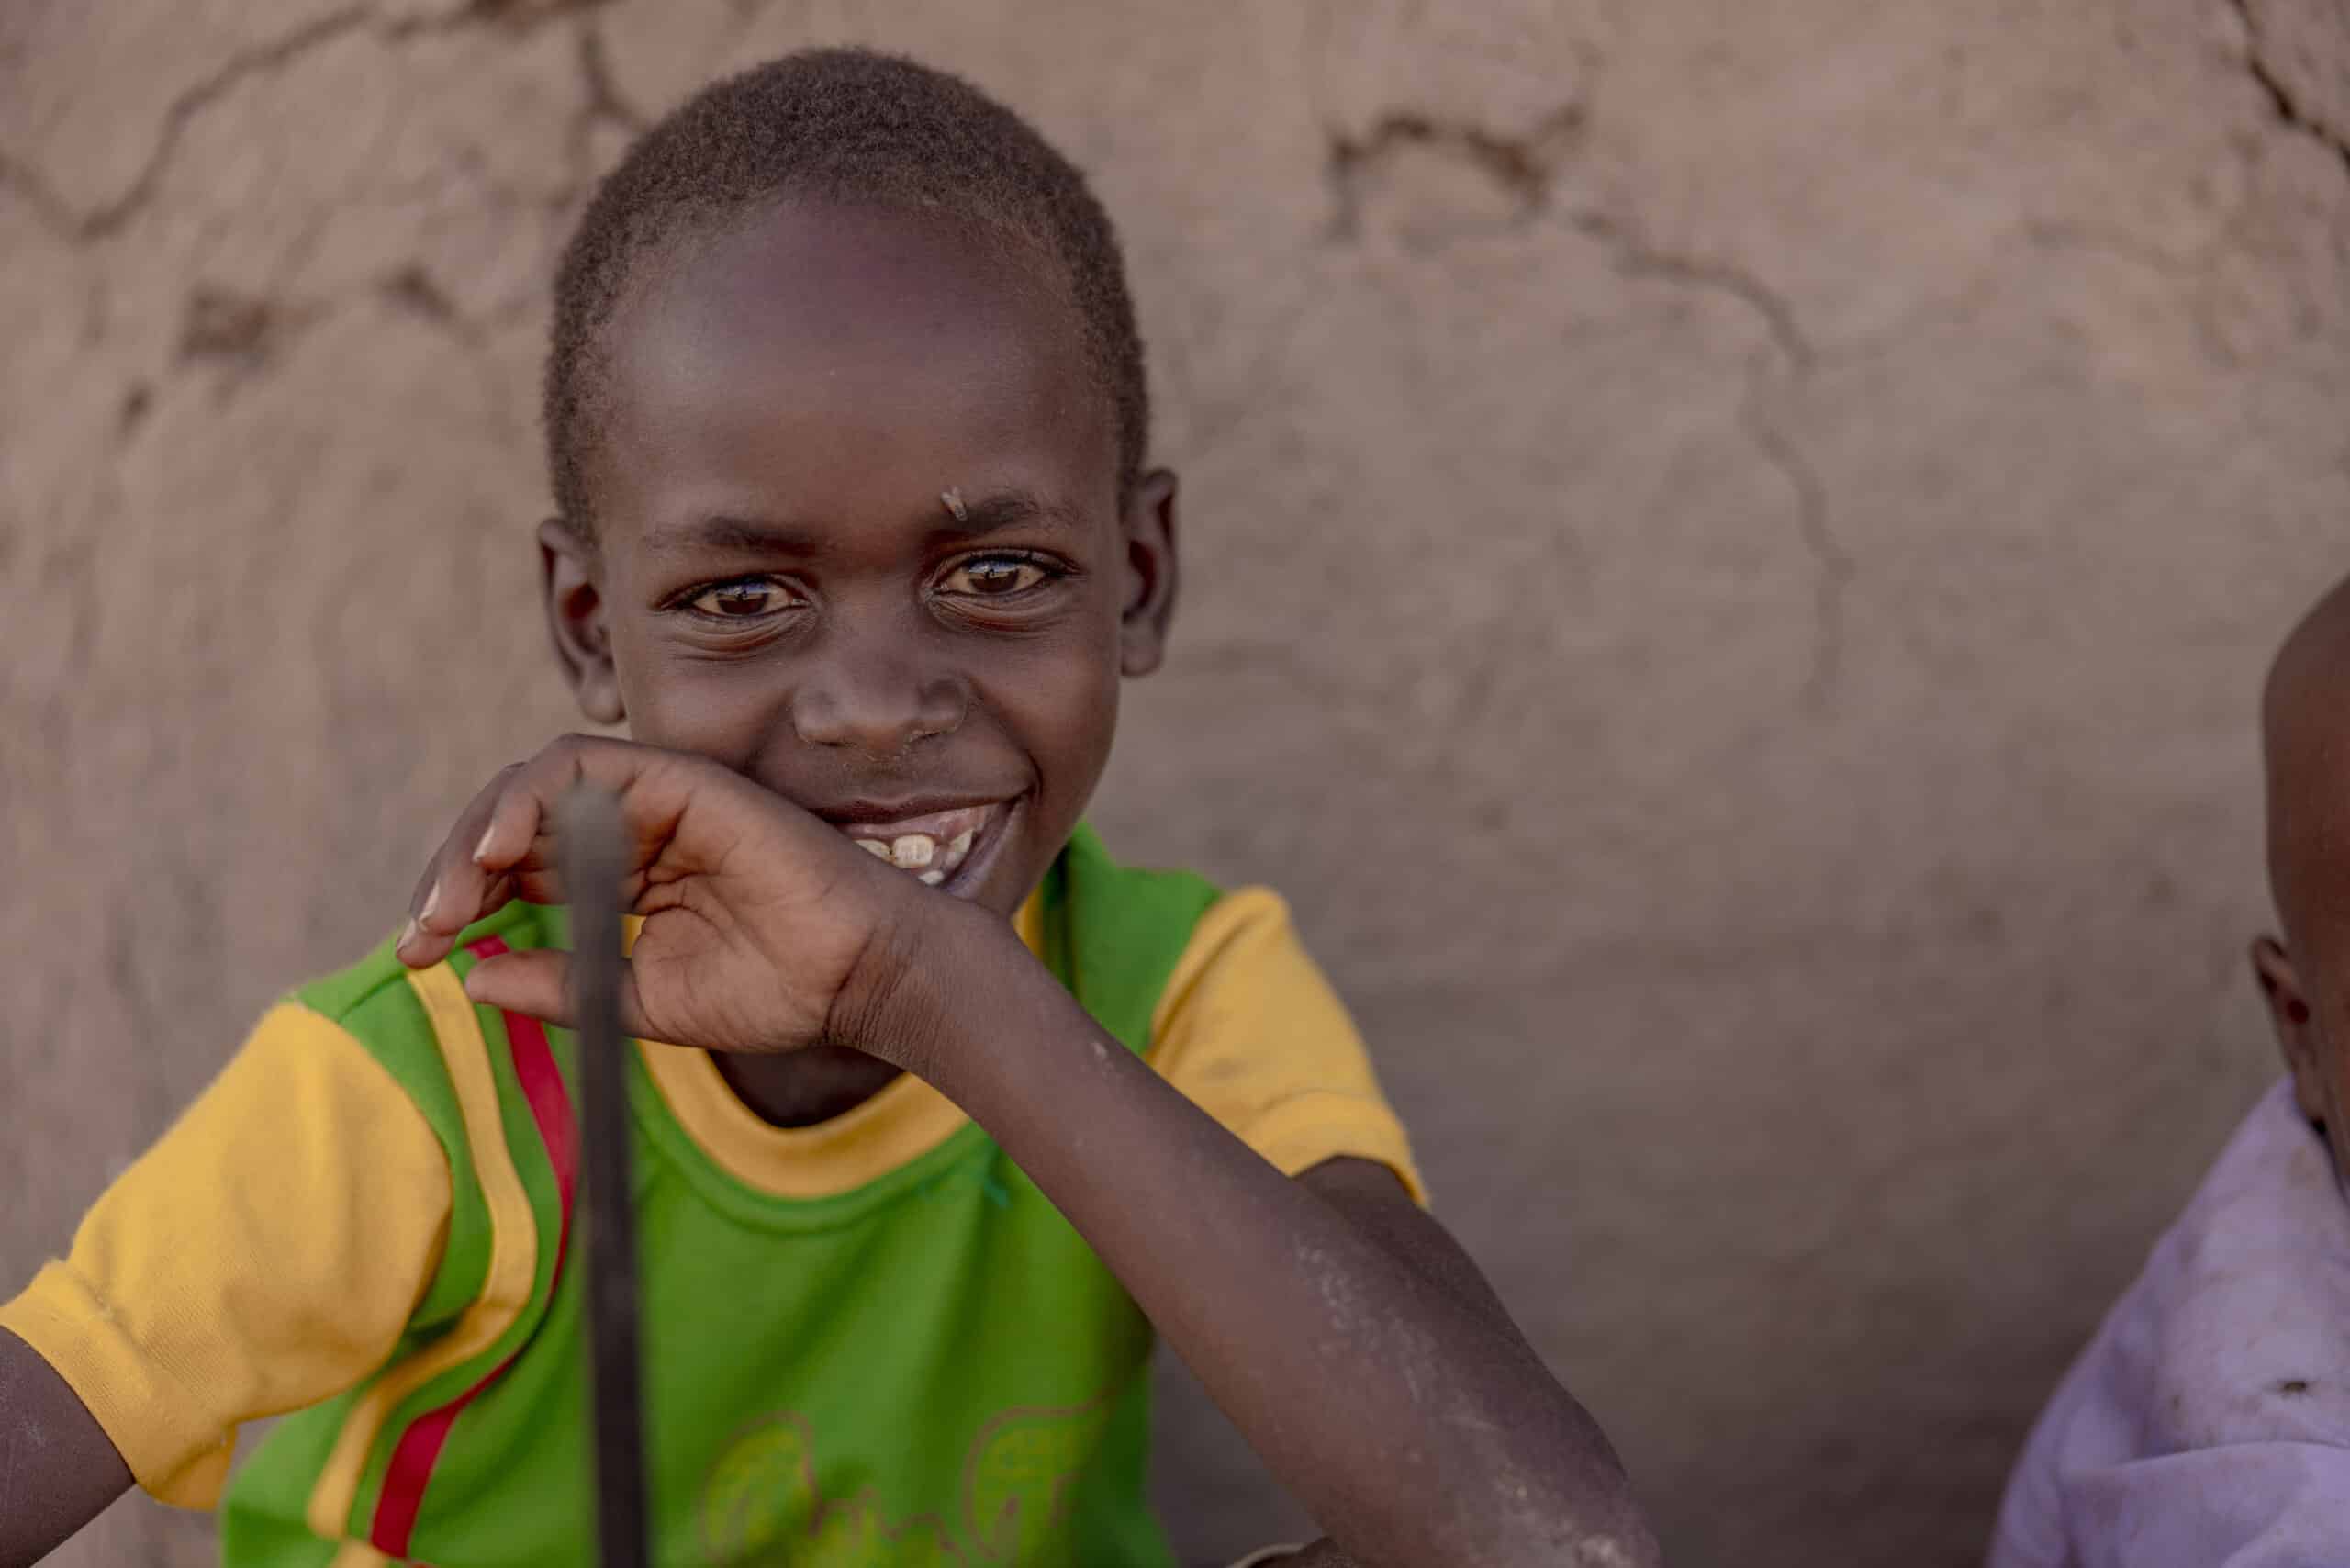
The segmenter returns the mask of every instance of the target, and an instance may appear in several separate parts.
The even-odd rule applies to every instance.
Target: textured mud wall
[[[203,1083],[277,987],[352,956],[395,918],[424,848],[482,775],[568,722],[532,605],[535,371],[550,258],[588,184],[637,125],[716,71],[810,40],[878,40],[964,71],[1031,112],[1092,172],[1125,230],[1160,396],[1159,453],[1185,475],[1190,585],[1172,668],[1136,690],[1100,819],[1123,851],[1279,884],[1363,1017],[1442,1202],[1543,1350],[1616,1433],[1681,1562],[1970,1562],[2023,1424],[2271,1067],[2240,948],[2266,915],[2257,867],[2253,695],[2273,639],[2350,554],[2350,8],[2341,0],[1509,0],[618,3],[17,0],[0,9],[0,944],[12,979],[0,1036],[0,1278],[21,1280],[106,1179]],[[1188,1548],[1206,1560],[1279,1520],[1249,1462],[1178,1387],[1166,1498]],[[129,1502],[64,1554],[73,1565],[204,1561],[207,1525]]]

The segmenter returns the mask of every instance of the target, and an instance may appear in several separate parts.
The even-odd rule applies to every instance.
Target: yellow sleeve
[[[1158,1005],[1148,1059],[1167,1080],[1285,1173],[1295,1175],[1327,1159],[1345,1155],[1389,1166],[1423,1206],[1427,1197],[1401,1123],[1381,1092],[1363,1044],[1342,1003],[1298,939],[1282,900],[1270,890],[1250,887],[1226,894],[1203,914]]]
[[[452,1201],[447,1159],[425,1119],[382,1066],[336,1023],[291,1002],[268,1013],[236,1058],[167,1134],[105,1192],[78,1229],[69,1258],[46,1264],[28,1289],[0,1309],[0,1322],[54,1366],[106,1430],[142,1488],[166,1504],[207,1508],[218,1498],[240,1423],[303,1407],[355,1384],[387,1360],[437,1266]]]

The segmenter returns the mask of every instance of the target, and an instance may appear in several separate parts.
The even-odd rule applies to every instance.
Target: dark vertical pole
[[[624,830],[618,800],[606,790],[581,784],[563,801],[558,826],[573,941],[571,980],[582,1092],[583,1205],[586,1305],[599,1554],[601,1568],[648,1568],[648,1533],[643,1468],[638,1300],[627,1097],[627,1040],[621,1025],[621,897],[626,861]]]

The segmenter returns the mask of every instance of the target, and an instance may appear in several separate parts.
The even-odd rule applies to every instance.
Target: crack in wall
[[[488,418],[503,426],[506,420],[504,389],[499,380],[494,338],[504,330],[532,312],[536,302],[525,301],[476,315],[467,313],[420,259],[412,259],[377,276],[374,285],[378,300],[409,320],[439,334],[453,348],[482,386]]]
[[[1844,598],[1856,569],[1854,560],[1832,530],[1828,493],[1815,465],[1802,449],[1774,421],[1762,400],[1763,376],[1759,373],[1752,376],[1740,412],[1741,428],[1788,484],[1796,499],[1798,533],[1812,560],[1814,570],[1814,633],[1811,666],[1801,692],[1804,708],[1816,713],[1824,710],[1842,670],[1844,632]]]
[[[2247,196],[2218,224],[2211,238],[2186,251],[2175,252],[2118,228],[2065,219],[2031,218],[2020,230],[2025,242],[2046,253],[2071,252],[2118,260],[2143,268],[2179,292],[2198,344],[2211,364],[2234,369],[2244,359],[2221,322],[2210,285],[2222,256],[2229,251],[2252,199]],[[1907,336],[1906,330],[1875,346],[1878,353]]]
[[[2075,249],[2104,253],[2131,261],[2172,281],[2196,282],[2209,270],[2210,257],[2218,246],[2204,246],[2197,255],[2178,254],[2118,228],[2066,218],[2027,218],[2020,231],[2029,244],[2045,250]]]
[[[73,247],[94,245],[120,232],[154,201],[185,138],[203,114],[252,79],[290,68],[316,50],[364,29],[394,45],[417,37],[488,28],[517,38],[557,23],[576,28],[581,106],[574,113],[575,178],[551,205],[568,207],[584,194],[589,134],[598,123],[616,123],[634,132],[646,123],[613,85],[599,39],[589,15],[610,0],[476,0],[452,12],[386,16],[377,5],[352,6],[238,52],[173,99],[139,171],[120,195],[94,209],[79,211],[36,167],[0,150],[0,188],[24,198],[41,226]],[[215,387],[220,393],[271,371],[296,337],[338,309],[341,300],[293,307],[273,295],[234,294],[200,283],[185,296],[172,358],[183,368],[208,367],[229,373]],[[453,345],[477,360],[491,334],[530,312],[503,308],[480,320],[471,319],[419,262],[413,260],[376,275],[371,290],[386,304],[440,330]],[[112,436],[118,449],[136,435],[177,376],[164,375],[162,386],[142,379],[125,391]]]
[[[335,314],[335,305],[326,302],[294,302],[275,296],[251,294],[199,283],[184,299],[179,333],[173,350],[173,362],[184,370],[214,372],[207,379],[215,398],[234,396],[239,389],[278,364],[303,336]],[[144,420],[152,405],[152,391],[142,398],[127,398],[114,438],[118,450]]]
[[[272,300],[199,285],[186,298],[177,352],[182,361],[221,360],[256,367],[268,358],[285,322]]]
[[[1619,276],[1654,279],[1680,287],[1719,293],[1742,304],[1762,323],[1773,353],[1756,358],[1739,409],[1739,427],[1786,484],[1796,503],[1796,533],[1813,565],[1814,629],[1811,666],[1801,691],[1803,706],[1814,713],[1824,710],[1842,670],[1846,593],[1858,568],[1833,527],[1830,498],[1814,463],[1773,415],[1772,395],[1801,386],[1816,366],[1818,357],[1793,308],[1780,294],[1751,274],[1730,263],[1653,248],[1628,224],[1595,213],[1577,216],[1573,226],[1606,247]],[[1785,385],[1774,386],[1773,357],[1785,366]]]
[[[1569,102],[1545,115],[1521,134],[1503,134],[1473,122],[1407,109],[1382,113],[1360,137],[1331,131],[1325,172],[1333,210],[1328,237],[1343,243],[1360,236],[1364,180],[1407,150],[1429,151],[1465,164],[1492,182],[1514,205],[1517,222],[1531,220],[1548,207],[1552,174],[1581,134],[1586,115],[1581,102]]]
[[[93,209],[81,210],[32,163],[0,148],[0,185],[24,194],[48,227],[70,242],[86,244],[116,235],[151,202],[193,121],[248,80],[287,68],[310,52],[359,30],[371,28],[384,40],[396,43],[419,36],[494,28],[516,35],[599,9],[611,0],[476,0],[447,16],[383,17],[373,4],[347,6],[237,53],[175,96],[165,110],[157,137],[130,183],[120,195]],[[627,124],[640,124],[611,87],[598,45],[593,53],[583,45],[583,81],[589,96],[589,117],[610,113]]]
[[[1814,464],[1773,416],[1771,359],[1785,364],[1786,386],[1801,385],[1817,364],[1818,354],[1787,300],[1751,274],[1728,263],[1661,250],[1646,242],[1634,227],[1596,213],[1576,214],[1572,226],[1604,246],[1619,275],[1721,294],[1739,301],[1762,323],[1774,351],[1751,368],[1739,410],[1739,428],[1785,482],[1796,502],[1797,537],[1812,563],[1815,637],[1800,701],[1810,712],[1823,711],[1841,674],[1843,657],[1845,595],[1857,566],[1834,530],[1830,497]],[[1326,173],[1333,205],[1330,240],[1347,243],[1360,238],[1365,180],[1383,164],[1410,150],[1430,151],[1454,159],[1483,174],[1512,201],[1518,224],[1532,221],[1551,207],[1554,175],[1586,130],[1586,112],[1579,101],[1556,107],[1522,135],[1505,136],[1471,122],[1402,109],[1383,114],[1360,137],[1332,134]]]
[[[592,23],[582,23],[577,35],[577,62],[585,99],[580,119],[583,130],[600,121],[614,124],[635,135],[649,129],[651,118],[628,103],[618,88],[610,70],[609,57],[601,33]]]
[[[388,303],[406,313],[453,335],[470,349],[480,345],[480,331],[464,316],[454,299],[438,283],[420,261],[412,260],[381,276],[377,281],[378,293]]]
[[[525,31],[554,17],[588,13],[610,4],[612,0],[471,0],[442,26],[452,28],[481,25],[499,26]]]
[[[2247,39],[2244,65],[2252,79],[2261,87],[2269,99],[2277,120],[2291,131],[2312,139],[2333,152],[2350,172],[2350,139],[2303,109],[2280,77],[2276,74],[2263,56],[2261,28],[2251,0],[2225,0],[2242,21]]]
[[[129,442],[144,421],[151,409],[153,401],[153,388],[147,381],[135,381],[127,390],[118,407],[115,436],[118,447]]]
[[[1793,310],[1782,297],[1751,274],[1731,264],[1654,249],[1629,226],[1598,214],[1583,214],[1574,220],[1576,230],[1597,240],[1606,247],[1619,275],[1635,278],[1653,278],[1687,287],[1729,293],[1758,315],[1783,357],[1797,375],[1808,374],[1817,357]]]
[[[281,69],[312,50],[339,39],[371,21],[373,13],[367,6],[352,6],[329,15],[272,40],[237,53],[218,68],[177,95],[166,109],[158,136],[129,185],[115,199],[73,218],[69,237],[84,243],[110,236],[127,224],[151,197],[188,128],[197,116],[250,77]],[[50,193],[56,209],[72,215],[77,209],[28,165],[18,163],[20,174]]]
[[[38,221],[55,235],[70,243],[75,240],[79,218],[68,204],[30,167],[0,151],[0,188],[13,191],[31,207]]]
[[[649,129],[653,118],[628,102],[613,77],[604,37],[591,17],[582,17],[576,29],[576,65],[582,99],[566,129],[566,153],[569,162],[569,187],[565,202],[584,201],[600,173],[595,166],[594,135],[599,126],[612,126],[634,139]]]

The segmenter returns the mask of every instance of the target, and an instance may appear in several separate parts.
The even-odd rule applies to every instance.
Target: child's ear
[[[1136,677],[1153,673],[1162,661],[1177,589],[1176,508],[1177,479],[1169,470],[1150,470],[1138,479],[1126,501],[1122,521],[1125,552],[1125,584],[1122,607],[1121,666],[1123,676]]]
[[[2297,1103],[2305,1118],[2322,1126],[2330,1115],[2322,1035],[2313,1012],[2288,953],[2276,938],[2265,935],[2253,942],[2251,952],[2252,966],[2269,1010],[2276,1036],[2293,1080]]]
[[[538,532],[542,560],[543,597],[555,655],[584,716],[593,724],[616,725],[625,718],[597,575],[596,547],[558,518],[543,521]]]

